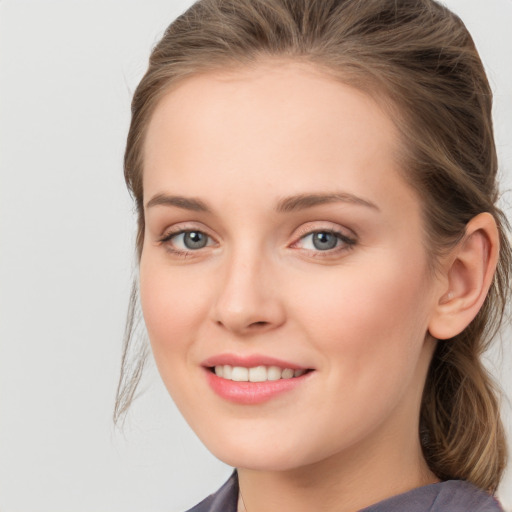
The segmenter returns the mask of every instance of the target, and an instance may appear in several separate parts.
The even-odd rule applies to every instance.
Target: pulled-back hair
[[[506,444],[499,411],[499,396],[491,378],[482,364],[481,357],[502,322],[509,294],[512,252],[507,233],[508,223],[498,207],[497,160],[491,117],[492,95],[482,64],[472,39],[461,20],[434,0],[200,0],[171,24],[151,54],[149,68],[136,90],[132,105],[132,118],[125,155],[125,179],[136,203],[138,215],[137,254],[140,259],[145,227],[142,183],[145,135],[150,118],[161,98],[181,79],[204,72],[252,66],[263,60],[276,58],[309,63],[344,83],[354,86],[374,96],[388,110],[402,137],[401,170],[408,183],[416,190],[422,204],[426,244],[434,273],[438,257],[463,238],[467,222],[479,213],[490,212],[496,220],[500,239],[500,255],[496,273],[484,304],[473,322],[460,334],[449,340],[438,341],[424,389],[419,433],[425,458],[432,471],[441,479],[465,479],[482,488],[495,491],[506,463]],[[114,417],[116,422],[124,415],[132,399],[144,365],[147,349],[143,346],[134,362],[130,356],[136,346],[134,332],[140,319],[137,309],[137,292],[135,283],[129,312],[121,374]]]

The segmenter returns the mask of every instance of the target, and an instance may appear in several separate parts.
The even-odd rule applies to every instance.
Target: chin
[[[262,471],[275,472],[292,470],[303,464],[298,463],[289,456],[276,456],[268,453],[266,450],[251,450],[247,452],[244,450],[238,450],[238,453],[227,453],[224,451],[220,453],[211,452],[220,460],[230,466],[237,468],[242,468],[255,471]],[[255,453],[256,451],[260,453]]]
[[[211,441],[213,439],[201,439],[205,445],[214,456],[229,466],[257,471],[286,471],[298,468],[318,461],[321,457],[318,450],[313,453],[308,453],[306,447],[295,442],[289,443],[279,443],[279,447],[266,440],[252,439],[248,436],[244,439],[234,438]]]

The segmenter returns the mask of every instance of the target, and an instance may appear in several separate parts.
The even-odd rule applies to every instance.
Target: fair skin
[[[247,511],[354,511],[409,489],[438,481],[425,464],[417,434],[421,394],[436,341],[428,334],[448,338],[467,325],[480,306],[489,283],[496,254],[492,216],[478,218],[462,246],[466,259],[451,251],[442,270],[433,277],[425,247],[420,201],[400,174],[397,162],[400,143],[394,123],[372,98],[303,64],[263,62],[249,69],[202,74],[184,80],[161,100],[153,115],[146,134],[143,179],[146,228],[140,266],[141,303],[154,355],[165,385],[189,424],[214,455],[238,469],[241,494]],[[249,368],[267,357],[307,372],[285,391],[263,396],[249,389],[266,389],[266,383],[237,383],[211,372],[227,358]],[[485,269],[472,272],[467,269],[479,258],[486,261]],[[229,380],[226,395],[211,383]]]

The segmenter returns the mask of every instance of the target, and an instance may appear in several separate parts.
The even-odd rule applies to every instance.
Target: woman
[[[214,455],[237,469],[224,487],[192,510],[199,511],[323,510],[328,511],[501,511],[493,495],[505,466],[506,450],[497,397],[479,357],[500,324],[508,294],[512,258],[504,216],[497,207],[496,160],[491,117],[492,95],[474,44],[460,19],[433,0],[206,0],[197,3],[171,25],[152,53],[149,69],[135,92],[125,158],[125,177],[137,204],[141,305],[154,356],[164,383],[189,424]],[[128,408],[143,362],[130,377],[125,370],[120,383],[117,418]],[[130,348],[132,321],[125,350]]]

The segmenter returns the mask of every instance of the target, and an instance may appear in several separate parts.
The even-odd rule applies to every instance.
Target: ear
[[[499,235],[494,217],[488,213],[481,213],[473,218],[467,225],[464,238],[460,241],[442,262],[442,273],[445,278],[442,282],[435,307],[429,323],[429,332],[435,339],[448,339],[457,335],[465,329],[475,317],[483,304],[493,279],[498,259],[499,249]]]

